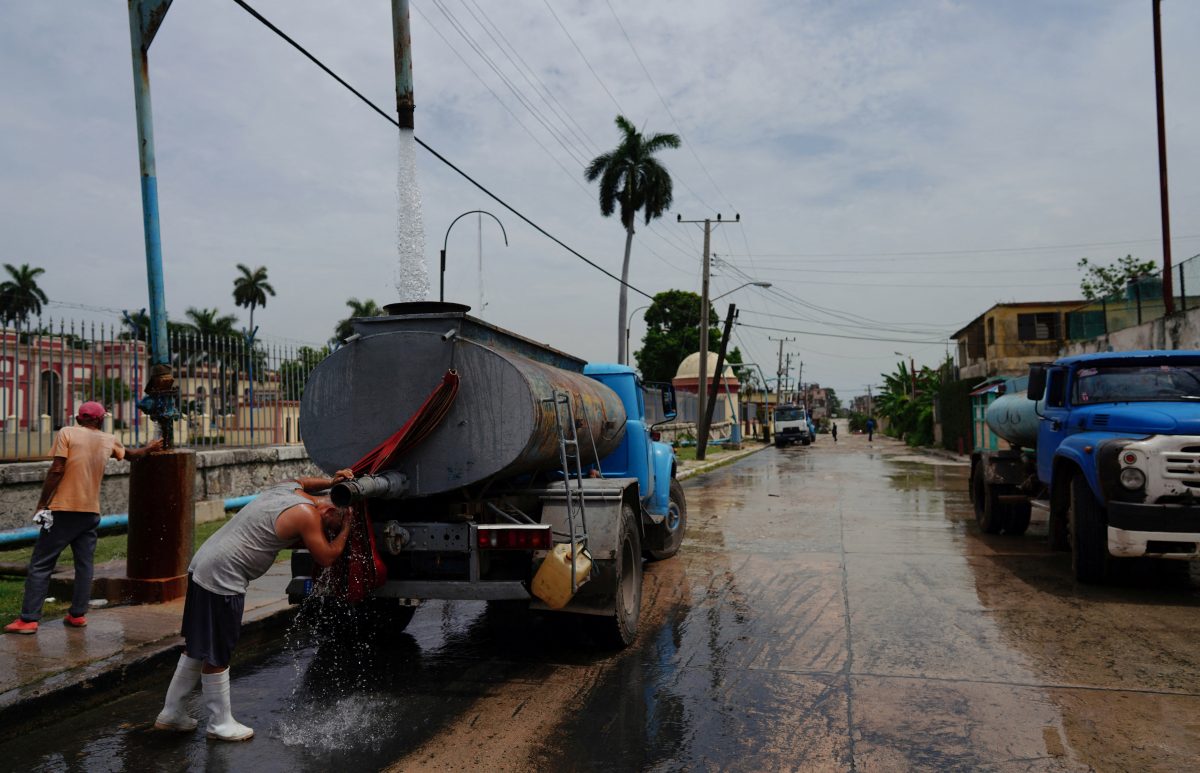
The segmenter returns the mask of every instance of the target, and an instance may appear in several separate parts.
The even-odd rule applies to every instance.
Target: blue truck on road
[[[1012,447],[992,451],[976,437],[976,449],[972,455],[971,492],[977,522],[984,532],[1022,534],[1029,525],[1032,511],[1041,510],[1047,519],[1050,544],[1056,549],[1071,551],[1074,575],[1080,582],[1101,583],[1108,578],[1113,562],[1123,558],[1196,559],[1200,552],[1200,351],[1134,351],[1079,355],[1031,366],[1026,386],[1023,379],[1006,382],[1012,388],[985,408],[987,427]]]

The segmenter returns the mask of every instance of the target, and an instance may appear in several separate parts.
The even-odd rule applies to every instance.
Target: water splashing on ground
[[[413,131],[401,129],[399,133],[398,144],[399,158],[397,184],[398,200],[397,235],[398,262],[394,279],[400,302],[427,301],[430,289],[430,278],[425,256],[425,236],[423,227],[421,194],[416,174],[415,142]]]

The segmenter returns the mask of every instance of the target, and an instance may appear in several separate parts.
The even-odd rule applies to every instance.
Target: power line
[[[946,340],[920,340],[878,337],[855,336],[840,334],[816,332],[812,331],[783,329],[774,327],[757,325],[746,323],[736,322],[739,327],[800,335],[806,335],[854,340],[875,341],[895,343],[924,344],[943,344]]]
[[[628,288],[649,299],[654,298],[650,294],[621,279],[569,246],[502,199],[413,134],[414,141],[440,161],[452,169],[482,192],[540,233],[582,261]],[[260,14],[243,0],[231,0],[241,7],[257,20],[296,49],[331,77],[392,124],[400,128],[399,122],[338,75],[301,45]]]
[[[984,248],[949,250],[845,253],[785,253],[731,254],[726,257],[771,258],[848,258],[885,257],[905,257],[982,255],[1002,253],[1032,252],[1141,244],[1161,242],[1159,238],[1134,240],[1014,247]],[[1173,237],[1172,241],[1192,240],[1200,239],[1200,234]]]

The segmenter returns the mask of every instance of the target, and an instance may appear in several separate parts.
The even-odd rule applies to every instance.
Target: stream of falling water
[[[413,131],[401,129],[398,138],[398,166],[397,187],[398,201],[397,224],[397,240],[398,260],[394,281],[401,302],[427,301],[430,290],[430,279],[425,256],[425,237],[422,218],[422,206],[421,193],[416,174],[416,145]]]

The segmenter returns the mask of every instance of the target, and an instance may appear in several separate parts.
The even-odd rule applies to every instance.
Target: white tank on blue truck
[[[989,382],[976,391],[978,397],[994,398],[986,408],[986,427],[1010,444],[1007,449],[992,448],[977,429],[970,486],[977,522],[984,532],[1024,534],[1034,508],[1045,513],[1051,546],[1072,552],[1074,574],[1082,582],[1104,582],[1115,560],[1133,557],[1192,559],[1200,557],[1200,377],[1200,351],[1132,351],[1081,355],[1032,366],[1028,378]]]
[[[590,363],[469,316],[467,307],[444,302],[389,305],[387,316],[354,320],[351,338],[315,368],[305,386],[299,427],[311,460],[328,472],[353,465],[410,420],[449,370],[459,377],[458,395],[428,436],[383,471],[334,488],[335,503],[366,499],[389,579],[368,601],[403,628],[420,602],[429,599],[479,599],[503,608],[522,606],[550,610],[532,591],[534,577],[557,545],[575,545],[591,571],[570,574],[569,602],[553,610],[588,615],[602,640],[622,647],[634,639],[640,614],[642,558],[665,559],[677,553],[686,531],[686,505],[671,446],[657,441],[647,421],[644,387],[631,367]],[[313,571],[303,552],[296,553],[288,596],[297,602],[311,591]],[[674,392],[664,384],[661,416],[674,417]]]

